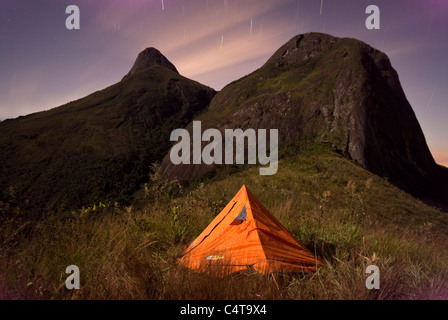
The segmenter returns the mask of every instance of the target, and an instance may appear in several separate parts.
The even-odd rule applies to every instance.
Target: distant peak
[[[148,68],[152,66],[157,65],[167,68],[177,73],[179,73],[176,68],[160,51],[156,49],[151,47],[146,49],[139,54],[133,66],[128,75],[130,75]]]

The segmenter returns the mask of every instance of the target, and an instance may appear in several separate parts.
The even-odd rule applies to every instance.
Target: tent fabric
[[[211,271],[227,274],[248,269],[259,273],[282,272],[293,272],[314,271],[318,265],[323,264],[287,230],[263,205],[252,193],[248,188],[244,185],[235,196],[206,228],[184,251],[178,262],[191,269],[204,272]]]

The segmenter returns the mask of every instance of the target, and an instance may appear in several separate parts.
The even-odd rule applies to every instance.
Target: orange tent
[[[224,275],[247,269],[260,273],[279,272],[298,272],[315,270],[317,265],[323,264],[291,234],[262,204],[244,185],[237,194],[198,237],[186,248],[178,262],[191,269],[204,272],[213,271],[220,272]]]

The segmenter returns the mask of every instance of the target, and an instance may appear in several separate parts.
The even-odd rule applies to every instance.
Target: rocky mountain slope
[[[434,199],[438,202],[447,202],[448,170],[436,164],[428,148],[421,128],[400,84],[399,77],[385,54],[358,40],[345,38],[340,38],[318,33],[310,33],[295,37],[283,46],[259,69],[247,76],[230,84],[215,96],[207,112],[196,119],[202,121],[202,129],[215,128],[222,132],[226,129],[279,129],[279,142],[285,144],[304,139],[331,144],[333,148],[366,169],[380,176],[385,177],[404,190],[426,199]],[[216,169],[216,165],[172,165],[168,154],[162,164],[163,175],[166,179],[193,180]],[[293,144],[288,147],[291,154],[295,153]],[[191,131],[191,123],[187,128]]]

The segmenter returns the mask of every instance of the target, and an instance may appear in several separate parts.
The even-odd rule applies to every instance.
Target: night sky
[[[52,108],[80,98],[117,82],[129,71],[138,53],[148,47],[156,47],[174,64],[181,74],[218,90],[227,84],[261,67],[276,50],[295,35],[308,32],[324,32],[335,36],[357,38],[386,53],[400,76],[401,83],[423,129],[429,146],[437,162],[448,166],[448,0],[186,0],[0,0],[0,119],[12,118]],[[381,30],[369,30],[365,27],[366,7],[373,4],[381,9]],[[81,14],[81,30],[67,30],[65,8],[71,4],[79,6]]]

